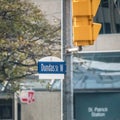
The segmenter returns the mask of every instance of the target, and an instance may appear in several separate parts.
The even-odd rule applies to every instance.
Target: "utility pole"
[[[67,52],[67,49],[72,48],[72,11],[71,13],[72,9],[72,0],[62,0],[62,45],[63,59],[66,63],[66,71],[65,78],[63,82],[63,120],[73,120],[73,76],[72,59],[72,54],[71,52]]]

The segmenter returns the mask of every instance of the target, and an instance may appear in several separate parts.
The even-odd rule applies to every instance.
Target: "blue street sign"
[[[66,72],[66,67],[65,62],[51,62],[45,61],[47,62],[39,61],[38,64],[38,73],[43,74],[65,74]]]

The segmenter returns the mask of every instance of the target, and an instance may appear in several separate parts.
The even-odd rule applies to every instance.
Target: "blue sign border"
[[[64,62],[51,62],[45,61],[47,62],[43,61],[45,62],[41,61],[39,61],[38,64],[38,73],[43,74],[65,74],[66,72],[66,63]]]

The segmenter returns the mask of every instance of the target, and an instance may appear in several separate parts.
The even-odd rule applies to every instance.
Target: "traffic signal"
[[[100,0],[72,0],[72,11],[73,27],[73,42],[75,46],[81,46],[90,45],[94,44],[94,42],[96,39],[99,33],[101,26],[101,24],[98,24],[93,22],[93,18],[95,15],[97,11],[98,7],[100,3]]]

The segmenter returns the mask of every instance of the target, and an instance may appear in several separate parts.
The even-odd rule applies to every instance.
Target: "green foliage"
[[[39,9],[33,4],[19,0],[0,0],[0,80],[2,81],[6,80],[10,81],[14,81],[23,77],[33,74],[37,72],[37,60],[44,56],[53,55],[59,56],[60,54],[60,49],[54,50],[54,46],[58,45],[58,48],[60,48],[60,40],[59,42],[60,36],[60,27],[59,25],[55,26],[54,25],[50,25],[48,21],[45,17],[40,9]]]

